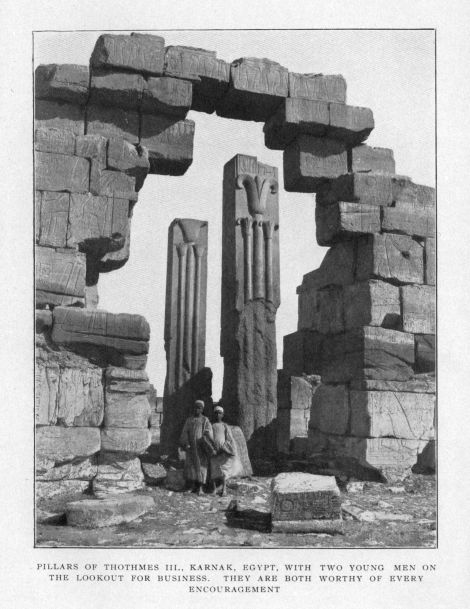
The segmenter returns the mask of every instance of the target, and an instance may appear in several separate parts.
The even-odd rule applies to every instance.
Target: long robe
[[[184,469],[184,475],[186,480],[202,483],[206,483],[207,479],[208,465],[208,459],[201,448],[199,441],[205,433],[212,439],[213,438],[212,427],[208,418],[202,415],[197,417],[192,416],[187,419],[184,425],[180,438],[180,445],[186,448],[186,457]]]
[[[226,442],[232,449],[235,455],[230,455],[224,452],[220,452],[215,456],[211,457],[210,462],[210,467],[211,479],[215,480],[219,478],[225,477],[226,479],[243,474],[243,467],[237,451],[237,447],[229,426],[223,422],[217,422],[212,424],[212,428],[215,447],[219,451]]]

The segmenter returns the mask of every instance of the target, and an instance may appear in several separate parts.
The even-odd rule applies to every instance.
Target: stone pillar
[[[224,166],[223,197],[222,306],[221,315],[221,354],[224,360],[223,401],[227,421],[241,427],[247,440],[250,452],[253,456],[274,449],[273,420],[276,416],[277,404],[276,386],[277,382],[275,317],[280,301],[279,276],[279,230],[277,168],[259,163],[256,157],[237,155]]]
[[[207,246],[208,222],[190,219],[175,219],[169,227],[165,321],[165,344],[167,367],[163,406],[163,418],[161,432],[161,449],[165,452],[175,450],[183,423],[189,412],[194,399],[210,399],[211,374],[205,368],[205,334],[207,275]]]

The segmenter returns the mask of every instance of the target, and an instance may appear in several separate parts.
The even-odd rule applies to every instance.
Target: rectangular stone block
[[[140,395],[110,391],[107,387],[105,397],[104,426],[107,428],[149,428],[150,406],[146,395]]]
[[[376,326],[393,329],[401,329],[400,291],[398,287],[384,281],[368,280],[349,285],[343,288],[344,300],[344,316],[345,326],[347,330],[365,325]]]
[[[336,334],[344,331],[343,293],[343,288],[340,286],[330,286],[332,287],[323,288],[318,291],[318,315],[316,327],[321,334]]]
[[[350,383],[350,388],[354,390],[365,391],[382,391],[422,393],[436,393],[436,387],[435,376],[428,374],[418,374],[408,381],[372,380],[368,379],[354,380]],[[415,335],[415,349],[416,347],[416,337]]]
[[[150,431],[146,428],[103,428],[101,431],[101,451],[114,452],[130,455],[138,455],[143,453],[147,449],[151,442],[151,436]]]
[[[341,515],[341,496],[334,476],[318,476],[311,474],[297,472],[295,473],[279,473],[271,482],[271,515],[273,521],[295,521],[316,519],[321,520],[339,519]]]
[[[340,241],[353,238],[359,234],[375,233],[379,233],[381,228],[380,208],[377,206],[364,204],[345,202],[339,202],[326,206],[317,205],[315,211],[316,236],[317,242],[320,246],[328,246]]]
[[[149,153],[150,169],[150,174],[177,175],[183,175],[191,164],[193,157],[193,146],[195,123],[190,120],[177,121],[173,118],[163,115],[157,116],[143,115],[141,125],[141,136],[140,141],[141,145],[147,148]]]
[[[294,520],[290,521],[282,520],[273,520],[272,522],[271,529],[272,533],[297,534],[305,533],[306,534],[343,534],[343,521],[341,517],[336,519],[328,519],[318,520],[314,519],[304,520]]]
[[[329,107],[330,115],[330,124],[326,136],[343,141],[350,145],[356,145],[361,143],[369,136],[375,125],[372,110],[368,108],[351,106],[340,103],[331,103]]]
[[[318,294],[318,289],[309,289],[299,286],[297,290],[298,296],[298,324],[297,326],[298,330],[307,329],[318,330],[319,305]]]
[[[97,163],[98,167],[102,169],[106,167],[108,139],[102,135],[89,134],[87,135],[82,135],[75,138],[75,155],[86,158]]]
[[[327,180],[332,179],[347,173],[347,152],[346,145],[339,141],[307,135],[301,135],[288,145],[283,154],[284,174],[284,187],[289,192],[316,192]]]
[[[69,213],[70,197],[69,193],[54,192],[44,191],[41,198],[40,213],[36,220],[38,224],[39,234],[38,242],[40,246],[45,246],[62,248],[66,247],[66,241]]]
[[[425,245],[424,248],[424,280],[425,284],[436,285],[436,238],[428,238],[424,240]]]
[[[102,238],[109,238],[116,233],[122,233],[125,228],[122,224],[127,222],[129,203],[127,199],[93,195],[89,194],[71,194],[70,211],[67,235],[67,246],[76,248],[88,240],[96,240]]]
[[[267,148],[277,150],[283,150],[297,137],[303,134],[307,134],[319,137],[325,135],[329,120],[329,112],[328,103],[324,101],[317,101],[306,99],[285,98],[282,102],[278,110],[264,125],[263,130],[265,137],[265,144]]]
[[[63,103],[54,101],[36,100],[34,105],[35,113],[35,127],[41,129],[56,129],[70,132],[75,135],[80,135],[84,133],[85,127],[85,107],[68,103]]]
[[[89,188],[89,161],[83,158],[61,154],[38,152],[35,153],[35,188],[38,190],[59,191],[76,192],[86,192]]]
[[[400,291],[402,306],[403,328],[404,332],[410,332],[420,334],[435,334],[435,287],[423,285],[408,285],[400,287]]]
[[[89,75],[89,71],[88,66],[69,64],[50,64],[38,66],[35,71],[35,95],[36,99],[41,99],[58,100],[80,105],[85,105],[88,99]]]
[[[319,377],[315,375],[305,376],[294,376],[286,374],[283,370],[278,370],[278,410],[293,410],[310,411],[312,397],[316,390],[320,382]]]
[[[413,183],[410,178],[406,176],[397,175],[392,177],[392,196],[393,200],[397,206],[406,204],[415,206],[415,208],[424,209],[434,209],[436,204],[436,193],[434,188],[427,186]]]
[[[393,150],[387,148],[373,147],[364,144],[350,148],[349,159],[349,172],[365,172],[382,173],[395,174],[395,163]]]
[[[87,110],[87,125],[86,132],[88,135],[92,134],[107,137],[120,137],[128,141],[133,144],[139,143],[139,114],[135,111],[114,107],[108,107],[96,105],[88,105]]]
[[[75,151],[75,135],[70,131],[54,128],[49,128],[41,127],[35,129],[34,144],[34,148],[36,151],[58,153],[62,154],[73,155]]]
[[[114,71],[110,72],[102,69],[94,69],[91,74],[90,95],[90,104],[105,106],[114,106],[125,109],[138,111],[141,106],[145,80],[141,74]]]
[[[417,241],[406,235],[384,234],[365,235],[358,240],[356,279],[359,281],[372,278],[391,280],[397,283],[411,283],[422,284],[424,280],[423,255],[423,245]]]
[[[220,116],[228,118],[264,122],[268,120],[275,112],[284,98],[288,97],[288,70],[277,63],[268,59],[248,58],[242,58],[233,61],[230,67],[230,82],[228,90],[216,108],[216,112]]]
[[[382,224],[382,230],[388,232],[392,232],[420,237],[435,237],[436,225],[435,209],[430,208],[424,209],[420,206],[416,204],[404,204],[397,203],[392,207],[386,207],[383,209]]]
[[[135,457],[128,458],[124,455],[117,453],[109,453],[101,452],[98,459],[97,474],[93,481],[93,492],[96,497],[103,499],[109,496],[118,493],[128,493],[140,490],[144,488],[144,477],[140,460]]]
[[[355,244],[351,241],[347,241],[343,243],[337,243],[328,250],[319,268],[304,275],[302,285],[297,288],[297,294],[304,290],[317,289],[331,285],[347,285],[353,283],[356,261]]]
[[[91,367],[87,369],[73,368],[62,368],[60,372],[58,388],[56,418],[48,424],[55,423],[66,426],[85,427],[99,427],[103,419],[104,401],[102,381],[102,368]]]
[[[131,176],[119,171],[107,170],[101,170],[94,178],[90,180],[90,191],[95,195],[103,195],[109,197],[114,197],[120,199],[125,199],[128,201],[136,201],[138,197],[137,193],[135,189],[136,185],[135,177]]]
[[[99,428],[95,427],[72,427],[50,426],[36,427],[36,456],[45,458],[58,463],[66,461],[70,461],[78,457],[88,457],[96,453],[100,450],[101,445]]]
[[[389,174],[371,173],[350,173],[342,172],[346,175],[331,176],[337,178],[323,185],[318,191],[316,197],[317,206],[329,205],[338,201],[359,203],[365,205],[390,206],[393,202],[393,197],[392,178]]]
[[[121,138],[114,137],[110,137],[108,141],[107,156],[107,168],[110,169],[123,172],[131,176],[135,177],[136,181],[135,187],[137,191],[140,189],[150,168],[148,153],[142,149],[138,150],[136,146]]]
[[[294,375],[311,374],[320,374],[321,366],[321,350],[322,336],[317,332],[309,330],[301,330],[284,336],[283,356],[283,369],[286,374]]]
[[[162,75],[163,73],[165,51],[163,38],[159,36],[135,33],[129,35],[104,34],[99,37],[92,53],[90,65],[94,68],[121,69],[155,75]]]
[[[340,335],[329,337],[323,341],[322,350],[322,382],[329,383],[339,383],[362,378],[382,380],[393,380],[406,381],[413,377],[412,365],[414,364],[414,339],[411,334],[383,328],[367,326],[363,328],[355,329]]]
[[[351,416],[351,422],[350,435],[361,437],[385,437],[428,440],[434,438],[434,425],[435,395],[428,393],[416,393],[377,391],[358,391],[352,390],[350,394]]]
[[[45,304],[76,304],[83,303],[85,286],[86,264],[86,259],[84,254],[73,251],[63,251],[59,252],[50,248],[36,246],[35,253],[35,269],[36,303],[39,307]]]
[[[113,366],[109,366],[106,370],[105,376],[106,380],[106,387],[108,391],[138,394],[146,394],[150,391],[151,387],[149,382],[148,375],[144,370],[130,370]]]
[[[423,335],[415,334],[415,371],[418,373],[435,372],[436,364],[436,357],[435,336],[430,334]]]
[[[321,384],[313,396],[310,414],[309,427],[320,431],[324,433],[329,433],[343,435],[347,433],[350,414],[349,399],[349,391],[347,385],[329,385]]]
[[[143,113],[154,114],[167,114],[181,119],[185,117],[191,106],[192,100],[192,83],[186,80],[182,80],[177,78],[163,77],[149,77],[145,82],[143,90],[141,109]]]
[[[342,103],[346,103],[346,90],[347,88],[346,81],[342,75],[306,74],[295,73],[289,72],[288,80],[289,90],[289,97],[294,98],[329,101],[333,102]]]
[[[142,355],[148,353],[149,327],[148,322],[141,315],[121,314],[115,314],[99,310],[83,310],[72,308],[55,307],[53,314],[53,321],[52,340],[57,343],[70,345],[79,344],[87,344],[110,348],[135,355]]]

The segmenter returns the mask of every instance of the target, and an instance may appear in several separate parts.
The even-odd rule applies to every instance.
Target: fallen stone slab
[[[271,531],[274,533],[282,533],[287,534],[291,533],[318,534],[343,534],[343,521],[341,517],[336,519],[324,519],[320,520],[316,519],[304,520],[292,520],[288,521],[284,520],[272,520],[271,527]]]
[[[367,325],[395,329],[401,328],[400,288],[384,281],[374,280],[366,280],[343,287],[344,319],[345,330]]]
[[[35,127],[42,129],[58,129],[74,135],[80,135],[84,134],[85,124],[85,107],[69,103],[46,100],[36,100],[34,105],[35,115]],[[48,151],[43,152],[60,152],[60,150]]]
[[[48,426],[41,426],[36,428],[36,456],[46,458],[56,463],[60,463],[66,461],[71,461],[80,457],[84,458],[93,455],[99,451],[101,446],[100,429],[96,427],[72,427]]]
[[[372,110],[368,108],[351,106],[341,103],[330,103],[329,108],[330,120],[326,136],[343,141],[350,145],[356,145],[361,143],[369,136],[375,125]]]
[[[371,326],[351,330],[343,334],[332,336],[323,342],[322,351],[322,381],[326,383],[339,383],[363,378],[370,379],[407,381],[413,377],[414,351],[414,339],[412,334]]]
[[[64,250],[58,251],[52,248],[36,246],[35,251],[35,272],[36,306],[43,306],[47,304],[55,305],[84,304],[86,265],[86,259],[84,254],[71,250]]]
[[[283,156],[284,176],[284,187],[289,192],[317,192],[327,181],[347,173],[347,147],[343,142],[331,139],[315,137],[310,135],[300,135],[285,148]]]
[[[91,56],[90,64],[92,68],[104,68],[110,70],[115,68],[159,76],[163,74],[165,49],[163,37],[154,35],[134,33],[130,35],[103,34],[98,38]]]
[[[267,148],[275,150],[283,150],[294,140],[300,135],[305,134],[319,137],[325,135],[327,127],[329,123],[329,106],[327,102],[304,99],[285,98],[282,102],[278,110],[264,125],[263,130],[265,137],[265,144]]]
[[[128,456],[136,456],[145,452],[151,442],[151,436],[148,428],[103,428],[101,431],[101,450],[108,452],[115,452],[125,454]]]
[[[89,179],[90,165],[88,160],[83,158],[61,154],[39,152],[35,152],[35,186],[36,190],[55,191],[80,192],[87,192],[89,189]]]
[[[436,367],[436,358],[435,335],[430,334],[426,335],[415,334],[415,372],[420,373],[433,372]],[[435,385],[434,378],[433,380]]]
[[[36,216],[36,221],[39,232],[37,242],[39,245],[57,248],[66,248],[70,200],[70,194],[66,192],[51,192],[45,191],[41,193],[40,213]]]
[[[265,122],[273,115],[284,98],[288,97],[288,70],[279,64],[268,59],[250,58],[241,58],[232,62],[230,68],[230,83],[227,92],[217,105],[216,110],[218,115],[227,118]]]
[[[328,246],[343,240],[352,238],[360,234],[375,233],[379,233],[381,229],[381,223],[380,208],[377,206],[364,204],[345,202],[339,202],[326,206],[317,205],[315,211],[316,237],[318,245],[323,246]]]
[[[67,525],[72,526],[86,528],[93,528],[113,526],[126,522],[131,522],[151,510],[155,504],[152,497],[141,495],[129,495],[127,496],[111,497],[104,499],[89,499],[68,503],[65,508]]]
[[[436,291],[434,286],[418,285],[408,285],[400,288],[402,306],[403,330],[417,334],[435,334],[436,327],[435,318]]]
[[[49,64],[38,66],[35,71],[35,95],[36,99],[41,99],[58,100],[80,105],[84,105],[88,102],[89,89],[89,70],[87,66],[72,64]]]
[[[349,161],[349,171],[354,173],[357,172],[369,172],[395,174],[395,163],[393,154],[393,150],[387,148],[373,147],[364,144],[350,148],[348,163]]]
[[[304,374],[313,375],[319,375],[321,370],[321,347],[323,338],[320,333],[307,329],[300,329],[298,331],[285,336],[283,342],[283,370],[286,374],[295,375],[300,375]]]
[[[271,513],[273,521],[326,520],[337,519],[341,517],[341,497],[334,476],[318,476],[311,474],[299,472],[292,473],[282,473],[273,478],[271,485]]]
[[[106,137],[117,137],[122,138],[133,144],[139,143],[139,128],[140,120],[138,112],[116,107],[109,107],[93,104],[87,105],[87,134],[100,135]]]
[[[342,75],[305,74],[289,72],[288,80],[289,90],[289,97],[313,100],[320,100],[341,103],[346,103],[346,90],[347,88],[346,81]]]
[[[148,149],[151,174],[172,175],[183,175],[192,163],[193,157],[193,144],[195,128],[195,121],[187,120],[178,121],[174,118],[162,114],[158,116],[154,115],[141,115],[141,130],[140,141],[141,145]]]
[[[35,128],[34,141],[34,149],[37,151],[70,155],[75,154],[75,141],[76,137],[73,132],[57,128],[39,127]]]
[[[308,427],[322,432],[343,435],[347,433],[350,415],[349,396],[349,391],[347,385],[342,384],[336,385],[331,385],[321,384],[313,396]]]

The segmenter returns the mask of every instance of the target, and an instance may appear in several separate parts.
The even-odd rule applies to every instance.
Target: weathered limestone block
[[[322,186],[317,193],[316,200],[318,205],[329,205],[338,201],[359,203],[365,205],[378,205],[383,206],[392,205],[393,201],[392,184],[392,178],[390,175],[378,173],[363,173],[359,172],[353,173],[349,173],[343,172],[344,175],[337,174],[337,179],[332,180]]]
[[[425,244],[424,249],[424,280],[425,284],[436,285],[436,242],[435,238],[428,238],[424,240]]]
[[[400,287],[400,291],[402,307],[403,327],[403,331],[419,334],[435,334],[435,287],[424,285],[408,285]]]
[[[93,345],[112,349],[133,355],[142,355],[148,353],[149,329],[148,322],[141,315],[121,314],[115,314],[99,310],[83,310],[74,308],[56,307],[53,313],[54,322],[52,333],[52,340],[58,344],[65,344],[70,346],[82,344]]]
[[[337,519],[341,517],[341,496],[334,476],[319,476],[306,473],[297,472],[278,474],[271,482],[271,513],[273,521],[326,520]]]
[[[143,90],[141,109],[142,113],[154,114],[158,115],[163,114],[174,116],[180,119],[184,118],[191,107],[192,99],[192,84],[190,81],[167,77],[151,77],[146,80]]]
[[[321,384],[313,396],[310,414],[309,427],[320,431],[324,433],[329,433],[343,435],[347,433],[350,414],[349,397],[349,391],[347,385],[329,385]]]
[[[59,102],[42,100],[36,100],[34,105],[35,113],[35,127],[41,129],[57,129],[66,131],[75,135],[80,135],[84,133],[85,127],[85,111],[84,106],[82,106]]]
[[[89,489],[90,481],[86,480],[81,480],[72,479],[68,480],[38,481],[35,483],[36,498],[39,502],[42,499],[49,500],[53,497],[58,497],[62,495],[67,496],[74,494],[74,495],[83,493]]]
[[[139,459],[135,457],[130,459],[123,455],[116,453],[111,453],[101,452],[98,458],[97,473],[92,485],[94,495],[99,498],[105,498],[111,494],[120,493],[126,493],[141,490],[144,486],[144,477],[140,461]]]
[[[48,426],[36,427],[36,456],[46,458],[56,463],[60,463],[66,461],[71,461],[79,457],[88,457],[98,452],[101,446],[100,433],[100,429],[96,427],[70,427]]]
[[[88,99],[89,73],[88,66],[69,64],[51,64],[38,66],[35,71],[35,95],[36,99],[50,99],[64,101],[72,104],[85,105]]]
[[[415,334],[415,371],[419,373],[432,372],[435,370],[436,351],[435,346],[435,335],[423,335]]]
[[[140,516],[151,510],[155,505],[153,498],[145,495],[111,497],[104,499],[89,499],[71,502],[66,505],[66,519],[69,526],[88,528],[108,527],[117,525],[126,522],[131,522]]]
[[[266,123],[263,128],[265,136],[265,144],[267,148],[277,150],[284,150],[298,135],[307,134],[318,137],[325,135],[329,121],[329,104],[324,101],[317,101],[306,99],[286,98],[282,102],[278,110]]]
[[[67,228],[68,224],[70,194],[68,193],[43,191],[41,196],[40,213],[36,218],[39,230],[38,245],[45,246],[62,248],[66,247]]]
[[[102,170],[90,179],[90,190],[93,195],[105,195],[111,197],[136,201],[138,197],[136,190],[135,178],[119,171]]]
[[[268,59],[250,58],[243,58],[233,61],[230,67],[230,84],[226,94],[216,108],[216,112],[220,116],[228,118],[264,122],[273,115],[284,98],[288,97],[288,70],[277,63]]]
[[[354,390],[365,391],[389,391],[393,392],[434,393],[436,392],[436,385],[434,376],[427,374],[419,374],[421,375],[416,375],[411,379],[405,382],[385,380],[371,380],[367,379],[357,380],[353,380],[350,385],[350,388]]]
[[[315,325],[317,330],[322,334],[336,334],[344,331],[343,292],[342,286],[332,286],[318,290],[317,294],[318,302],[318,313],[317,320]]]
[[[317,289],[331,285],[348,285],[354,282],[354,275],[356,263],[356,257],[354,244],[351,240],[343,243],[337,243],[328,250],[319,268],[304,275],[302,285],[297,288],[297,294],[305,290]]]
[[[353,238],[360,234],[375,233],[379,233],[381,228],[380,207],[372,205],[346,202],[338,202],[325,206],[317,205],[315,211],[316,236],[317,242],[320,246],[328,246],[343,240]]]
[[[434,421],[435,399],[434,395],[427,393],[390,392],[386,391],[358,391],[352,390],[350,394],[351,422],[350,432],[351,436],[368,437],[386,437],[428,440],[434,438]]]
[[[90,104],[105,106],[115,106],[119,108],[138,111],[142,102],[142,97],[145,81],[142,75],[134,73],[110,71],[94,69],[91,76],[90,93]]]
[[[150,168],[148,152],[145,148],[131,144],[122,138],[110,137],[108,141],[107,156],[107,168],[117,171],[125,173],[135,178],[135,189],[137,192],[141,189]]]
[[[322,352],[322,381],[326,383],[337,383],[357,379],[397,380],[402,381],[409,380],[413,375],[412,366],[414,362],[414,340],[411,334],[383,328],[367,326],[353,330],[341,335],[331,337],[323,341]]]
[[[350,106],[342,103],[332,103],[329,105],[330,119],[330,124],[326,136],[343,141],[353,146],[365,141],[375,126],[372,110],[368,108]]]
[[[427,186],[413,183],[409,177],[397,175],[392,177],[392,192],[393,200],[397,206],[408,204],[414,206],[419,209],[434,209],[436,202],[436,193],[434,188]]]
[[[105,374],[107,391],[128,393],[141,394],[147,394],[152,386],[148,381],[148,374],[143,370],[131,370],[114,366],[109,366],[106,370]]]
[[[55,362],[45,366],[44,363],[36,360],[35,379],[35,422],[39,425],[44,425],[55,424],[57,415],[57,402],[60,373],[60,368]]]
[[[373,326],[379,326],[392,329],[401,329],[400,288],[384,281],[372,280],[367,280],[343,287],[344,303],[344,317],[346,330],[366,325]]]
[[[283,369],[285,373],[290,375],[315,374],[320,374],[321,370],[321,347],[323,338],[321,334],[307,329],[300,329],[296,332],[284,336],[283,347]]]
[[[195,121],[187,120],[178,121],[174,118],[164,115],[141,115],[141,129],[140,144],[148,149],[151,174],[174,175],[183,175],[192,163],[193,157],[193,144],[195,128]]]
[[[288,80],[289,90],[289,97],[316,100],[321,100],[342,103],[346,103],[346,90],[347,88],[346,81],[342,75],[306,74],[295,73],[289,72]]]
[[[36,459],[35,467],[36,471],[36,480],[41,481],[76,480],[92,480],[96,475],[98,470],[97,459],[96,455],[91,457],[76,459],[72,461],[55,465],[54,461],[48,459],[40,458]]]
[[[55,305],[65,304],[63,305],[83,304],[84,298],[86,267],[86,259],[84,254],[68,250],[57,251],[50,248],[36,246],[35,255],[36,307],[48,304]]]
[[[87,134],[101,135],[105,137],[119,137],[128,141],[132,144],[137,144],[139,141],[139,115],[137,112],[115,107],[109,107],[90,104],[87,108],[87,125],[86,130]]]
[[[163,38],[159,36],[135,33],[129,35],[104,34],[99,37],[95,45],[91,58],[90,64],[92,68],[121,69],[149,74],[158,76],[163,74],[164,58],[165,51]]]
[[[422,244],[406,235],[382,234],[362,236],[358,241],[356,277],[358,281],[374,278],[389,280],[398,283],[411,283],[422,284],[424,279],[423,258],[423,248]]]
[[[165,65],[165,74],[180,79],[187,79],[193,83],[192,109],[209,113],[215,112],[216,103],[221,99],[228,89],[230,77],[230,64],[217,58],[215,52],[197,48],[181,46],[171,46],[166,48]]]
[[[89,172],[90,170],[89,161],[83,158],[61,154],[37,152],[35,154],[35,186],[37,190],[53,191],[86,192],[89,188]]]
[[[393,232],[421,237],[431,237],[435,236],[436,229],[435,216],[435,210],[431,208],[424,209],[416,203],[411,204],[405,203],[398,203],[393,207],[385,207],[383,211],[382,224],[382,230],[389,232]]]
[[[230,429],[235,442],[236,447],[236,451],[241,462],[242,466],[242,472],[239,477],[245,477],[252,476],[253,472],[248,451],[247,444],[245,437],[240,427],[232,425],[230,425]]]
[[[148,428],[149,424],[150,410],[150,405],[145,395],[138,395],[116,392],[116,393],[106,390],[106,405],[104,415],[104,424],[106,428]]]
[[[343,534],[343,521],[341,517],[334,519],[324,519],[320,520],[316,519],[304,520],[294,520],[290,521],[284,520],[280,520],[272,521],[271,531],[274,533],[279,533],[290,534],[294,533],[301,534],[301,533],[308,534],[312,533],[315,534]]]
[[[58,153],[69,155],[73,155],[75,152],[75,136],[73,132],[63,129],[55,128],[39,127],[35,129],[34,142],[34,149],[41,152]]]
[[[329,448],[336,456],[343,457],[350,463],[352,458],[367,469],[373,469],[389,480],[406,477],[417,460],[418,455],[427,444],[427,440],[421,440],[397,438],[363,438],[334,436],[328,436]]]
[[[115,452],[135,456],[143,453],[147,449],[151,442],[151,436],[148,428],[103,428],[101,431],[101,450],[105,452]]]
[[[106,167],[107,148],[108,144],[106,137],[94,134],[89,134],[75,137],[75,155],[78,156],[87,158],[92,161],[96,161],[98,167],[102,169]]]
[[[342,175],[347,172],[347,148],[343,142],[325,138],[320,138],[308,135],[301,135],[288,145],[283,154],[284,174],[284,187],[289,192],[317,192],[325,181]]]
[[[392,149],[377,147],[371,147],[367,145],[354,146],[350,151],[349,168],[349,172],[365,172],[382,173],[395,174],[395,161]]]

